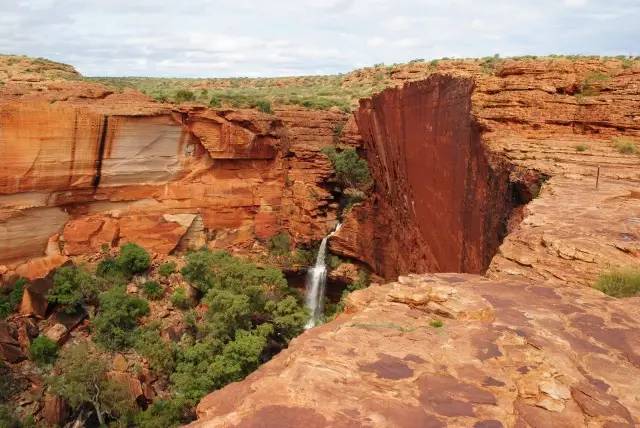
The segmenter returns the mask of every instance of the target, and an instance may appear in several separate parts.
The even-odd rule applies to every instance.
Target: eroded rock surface
[[[636,267],[640,264],[640,157],[616,151],[615,138],[639,140],[640,75],[637,68],[626,69],[616,62],[593,60],[504,61],[490,72],[476,62],[444,61],[433,69],[449,74],[387,91],[363,103],[357,117],[376,185],[372,200],[352,209],[330,244],[333,251],[361,261],[388,278],[415,270],[486,271],[486,276],[439,274],[403,277],[395,282],[351,294],[346,313],[328,324],[304,333],[285,351],[244,380],[209,395],[199,404],[197,427],[300,426],[445,427],[640,427],[640,330],[636,314],[640,298],[615,300],[591,288],[598,274],[615,266]],[[421,80],[434,71],[430,64],[410,64],[391,76],[399,84]],[[589,79],[595,72],[606,75],[595,82]],[[352,75],[355,83],[368,77]],[[580,94],[590,84],[589,96]]]
[[[346,312],[333,322],[307,332],[293,341],[290,347],[246,379],[207,396],[198,407],[199,420],[192,427],[306,426],[311,427],[369,426],[374,427],[512,427],[636,426],[640,421],[640,325],[635,314],[640,298],[624,301],[608,298],[593,290],[554,289],[523,281],[497,281],[478,276],[459,274],[427,274],[402,277],[398,281],[356,292],[349,297]],[[442,320],[442,327],[434,327],[433,320]]]
[[[195,106],[178,107],[158,104],[135,92],[113,93],[100,85],[81,82],[62,81],[12,82],[0,92],[0,201],[0,265],[8,265],[30,279],[42,276],[65,261],[64,257],[95,253],[127,242],[135,242],[161,256],[191,247],[249,248],[258,240],[265,240],[284,229],[297,241],[319,240],[336,222],[337,205],[323,184],[333,171],[320,149],[333,143],[336,123],[348,121],[345,113],[279,109],[274,116],[251,110],[213,110]],[[57,236],[57,252],[48,247],[52,236]]]

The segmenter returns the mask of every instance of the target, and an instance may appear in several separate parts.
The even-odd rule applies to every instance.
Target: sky
[[[73,65],[85,76],[250,77],[341,73],[379,63],[392,64],[420,58],[465,57],[563,54],[640,55],[640,0],[224,0],[0,0],[0,53],[43,57]]]

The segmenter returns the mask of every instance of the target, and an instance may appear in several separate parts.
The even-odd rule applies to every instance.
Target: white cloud
[[[159,2],[155,0],[117,0],[103,1],[71,0],[0,0],[0,52],[41,56],[73,64],[85,75],[233,76],[246,76],[345,72],[359,66],[445,56],[471,56],[563,53],[640,54],[637,42],[640,38],[640,3],[636,0],[610,0],[603,2],[580,0],[448,0],[274,0],[267,2],[259,0]]]
[[[582,7],[586,5],[587,5],[588,0],[563,0],[563,2],[566,6],[573,7]]]

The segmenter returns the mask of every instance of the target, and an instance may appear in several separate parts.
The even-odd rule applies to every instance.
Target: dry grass
[[[599,277],[595,285],[595,288],[610,296],[617,297],[628,297],[640,295],[640,269],[636,268],[626,268],[622,269],[618,269],[603,273]]]

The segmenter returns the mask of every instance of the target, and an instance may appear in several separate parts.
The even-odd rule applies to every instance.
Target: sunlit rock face
[[[289,348],[242,381],[228,386],[205,397],[197,407],[199,420],[190,427],[308,426],[317,427],[410,427],[485,426],[489,427],[536,426],[634,426],[639,423],[640,405],[636,399],[640,388],[640,327],[633,310],[640,297],[628,302],[616,301],[590,289],[552,288],[524,281],[492,280],[476,275],[452,274],[426,274],[402,277],[396,282],[372,286],[349,296],[345,313],[330,323],[308,331],[293,341]]]
[[[15,95],[4,93],[0,98],[0,222],[0,263],[16,267],[33,259],[48,257],[47,246],[51,236],[57,236],[61,255],[72,256],[92,253],[128,242],[137,242],[155,254],[166,255],[177,249],[184,250],[205,245],[223,248],[250,248],[257,239],[265,240],[284,229],[298,242],[321,239],[335,223],[337,206],[323,184],[333,171],[320,148],[334,143],[334,127],[349,117],[343,113],[281,109],[273,116],[251,110],[216,111],[199,107],[172,108],[151,102],[137,94],[91,93],[83,82],[65,88],[64,99],[58,100],[55,89]]]

